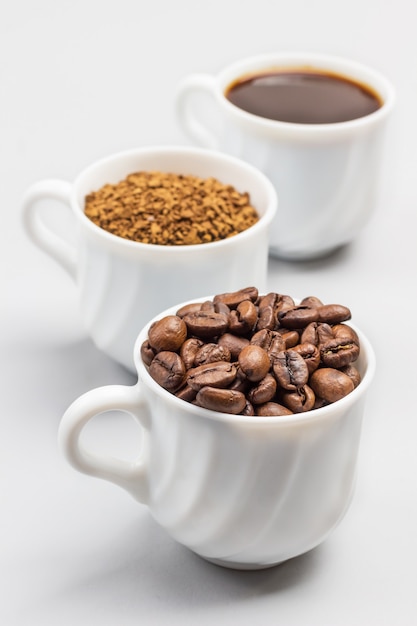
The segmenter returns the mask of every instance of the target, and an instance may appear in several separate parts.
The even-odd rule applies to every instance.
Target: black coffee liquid
[[[382,107],[382,99],[369,88],[340,75],[315,71],[293,70],[258,74],[258,75],[236,81],[229,86],[225,93],[228,100],[241,109],[258,116],[278,121],[305,124],[321,124],[342,122],[363,117]]]

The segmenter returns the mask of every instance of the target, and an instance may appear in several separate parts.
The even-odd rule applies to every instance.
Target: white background
[[[279,624],[287,626],[409,626],[417,624],[416,575],[417,540],[416,291],[417,247],[416,237],[417,5],[410,0],[352,0],[343,3],[326,0],[147,0],[37,0],[2,0],[0,12],[0,280],[1,292],[0,315],[0,623],[5,626],[81,626]],[[143,145],[188,143],[176,124],[173,105],[176,85],[183,76],[196,71],[216,73],[226,64],[247,55],[286,49],[336,53],[364,62],[385,73],[396,86],[398,101],[389,127],[378,211],[356,242],[327,260],[295,264],[271,260],[268,289],[297,296],[314,294],[329,302],[340,302],[351,307],[354,322],[370,337],[377,355],[377,375],[369,396],[360,453],[356,494],[349,512],[332,536],[314,551],[270,570],[240,573],[209,565],[169,539],[141,506],[115,486],[77,473],[62,459],[55,440],[61,414],[78,395],[94,387],[114,383],[134,384],[135,378],[98,352],[84,332],[78,313],[77,290],[65,273],[27,240],[19,220],[23,192],[38,179],[56,177],[72,180],[86,165],[113,152]],[[101,446],[128,456],[134,452],[130,420],[111,416],[90,427],[89,437]]]

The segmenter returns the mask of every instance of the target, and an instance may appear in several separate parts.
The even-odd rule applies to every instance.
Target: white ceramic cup
[[[59,428],[60,448],[71,465],[80,472],[113,482],[149,508],[151,515],[174,539],[206,559],[221,565],[241,569],[256,569],[268,567],[308,551],[322,542],[342,519],[349,506],[353,492],[365,398],[375,370],[374,353],[366,337],[356,329],[361,343],[361,354],[356,364],[363,380],[350,394],[333,404],[310,412],[282,417],[252,417],[219,413],[201,408],[172,395],[153,380],[141,359],[140,348],[148,333],[151,322],[139,334],[134,349],[134,359],[138,374],[138,383],[131,387],[115,385],[94,389],[79,397],[65,412]],[[93,417],[108,410],[120,410],[131,414],[142,429],[142,443],[136,461],[129,462],[95,453],[83,442],[82,430]],[[182,304],[160,313],[155,320],[174,313]]]
[[[254,167],[233,157],[197,148],[168,146],[143,148],[117,154],[96,162],[81,173],[73,184],[60,180],[46,180],[35,184],[27,191],[23,203],[23,215],[25,228],[31,240],[68,271],[78,285],[81,314],[87,331],[98,348],[129,369],[134,370],[132,347],[138,333],[145,323],[159,311],[179,301],[199,296],[202,291],[223,292],[239,290],[242,285],[253,284],[264,290],[267,276],[269,228],[276,211],[277,195],[270,181]],[[249,192],[251,202],[260,216],[259,221],[247,230],[225,240],[200,245],[168,246],[139,243],[116,236],[95,225],[84,213],[84,199],[87,194],[107,183],[116,183],[129,174],[140,170],[149,170],[196,175],[203,178],[212,177],[232,185],[240,192]],[[50,199],[59,201],[55,210],[64,212],[63,204],[71,207],[77,231],[77,243],[73,245],[56,233],[41,214],[42,203]]]
[[[252,57],[237,62],[223,69],[218,75],[192,74],[180,82],[176,99],[177,117],[184,132],[192,141],[206,148],[219,149],[254,164],[268,176],[278,191],[280,200],[279,209],[271,230],[271,254],[291,260],[302,260],[323,256],[354,239],[369,219],[376,205],[385,124],[394,102],[394,89],[387,79],[374,70],[356,62],[328,55],[308,53],[277,53]],[[383,99],[381,108],[367,116],[342,123],[320,124],[289,123],[263,118],[244,111],[233,104],[225,97],[225,90],[238,79],[281,68],[308,68],[335,73],[369,87]]]

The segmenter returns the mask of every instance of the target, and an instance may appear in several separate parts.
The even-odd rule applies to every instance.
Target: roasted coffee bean
[[[255,411],[253,406],[246,398],[246,401],[245,408],[242,410],[240,414],[246,416],[253,416],[255,415]]]
[[[300,341],[302,343],[308,343],[313,345],[318,346],[319,342],[318,328],[319,324],[318,322],[312,322],[306,326],[303,330],[301,334]]]
[[[190,369],[187,373],[187,377],[186,379],[189,386],[198,391],[205,386],[224,388],[232,384],[236,377],[237,373],[237,367],[235,364],[222,361],[209,363]]]
[[[175,315],[169,315],[152,324],[148,332],[148,338],[150,346],[157,352],[164,351],[175,351],[179,349],[187,336],[187,328],[183,320],[179,317]]]
[[[280,352],[273,364],[273,372],[280,386],[285,389],[290,391],[294,391],[299,387],[301,387],[307,384],[309,376],[308,368],[302,356],[297,352],[292,349]]]
[[[202,340],[195,337],[193,337],[186,340],[182,345],[180,349],[180,355],[182,359],[187,370],[194,367],[194,360],[197,353],[200,348],[206,344]]]
[[[228,387],[229,389],[233,389],[237,391],[241,391],[242,393],[246,393],[249,388],[251,384],[247,377],[242,371],[239,365],[237,363],[237,370],[236,377],[232,383]]]
[[[337,324],[332,326],[332,330],[333,336],[339,340],[342,339],[348,339],[358,344],[359,346],[359,339],[357,334],[355,330],[351,327],[345,324]]]
[[[235,310],[231,311],[229,318],[229,332],[241,335],[249,333],[254,327],[257,321],[258,317],[257,309],[253,302],[249,300],[247,300],[240,303]]]
[[[295,306],[295,302],[291,296],[282,294],[279,294],[278,297],[277,301],[276,306],[277,313],[293,308]]]
[[[257,322],[256,329],[259,331],[264,329],[273,330],[276,325],[276,316],[274,308],[271,306],[265,306],[261,309],[259,309]]]
[[[266,351],[259,346],[250,344],[244,348],[239,355],[238,360],[240,368],[246,376],[251,382],[257,382],[263,379],[269,371],[271,364],[270,359]]]
[[[188,314],[183,317],[183,319],[190,334],[206,340],[211,340],[225,332],[228,327],[228,318],[224,314],[208,311],[200,311]]]
[[[319,316],[317,308],[299,305],[292,308],[281,311],[278,314],[278,320],[283,327],[291,329],[300,329],[305,327],[312,322],[317,321]]]
[[[347,375],[351,379],[353,383],[355,388],[358,386],[361,381],[361,376],[358,370],[354,365],[350,364],[347,365],[341,368],[341,371]]]
[[[274,402],[266,402],[268,403],[254,407],[256,416],[263,416],[267,417],[292,415],[294,413],[290,409],[278,403]]]
[[[318,348],[314,345],[309,343],[301,343],[291,348],[300,354],[303,358],[306,363],[308,369],[309,375],[319,367],[320,361],[320,352]]]
[[[284,338],[278,332],[266,329],[264,329],[255,333],[252,337],[250,341],[251,344],[260,346],[265,350],[270,358],[271,364],[280,352],[286,349],[286,344]]]
[[[210,312],[215,312],[215,306],[213,302],[214,301],[209,300],[204,302],[201,305],[201,311]]]
[[[240,352],[245,346],[249,344],[249,339],[242,337],[234,335],[231,333],[227,332],[219,337],[218,341],[218,345],[228,349],[230,352],[232,360],[237,360],[238,356]]]
[[[325,344],[334,339],[334,336],[332,328],[329,324],[325,323],[319,323],[317,327],[318,342],[318,346],[324,345]]]
[[[227,305],[231,309],[235,309],[242,302],[246,300],[256,301],[258,297],[258,290],[254,287],[250,287],[234,292],[230,293],[218,294],[213,299],[214,304],[221,302]]]
[[[354,384],[349,376],[337,369],[327,367],[325,368],[321,368],[315,371],[310,378],[309,384],[317,396],[330,403],[332,403],[344,397],[353,391],[354,387]]]
[[[335,304],[322,305],[322,306],[318,308],[319,317],[319,321],[327,323],[331,325],[338,324],[344,321],[351,319],[351,311],[346,307],[341,305]]]
[[[197,393],[197,391],[193,389],[187,384],[174,393],[179,398],[183,400],[191,403],[195,400]]]
[[[267,373],[266,375],[256,386],[252,387],[248,393],[248,398],[252,404],[258,405],[263,404],[272,400],[276,394],[277,388],[277,381],[271,373]]]
[[[194,362],[194,366],[202,365],[206,363],[210,363],[220,361],[231,362],[231,354],[228,348],[226,348],[216,343],[206,343],[200,348],[195,355]]]
[[[286,349],[289,349],[293,347],[299,343],[300,337],[299,333],[295,330],[290,330],[283,328],[279,328],[277,331],[281,336],[284,340]]]
[[[149,372],[153,379],[164,388],[169,391],[173,392],[180,388],[184,382],[186,374],[186,370],[183,362],[181,358],[176,352],[168,351],[161,351],[153,359],[149,367]]]
[[[310,296],[303,298],[300,303],[300,305],[309,307],[316,308],[323,306],[323,302],[318,298],[314,296]]]
[[[176,315],[182,318],[186,315],[188,314],[195,313],[201,310],[202,303],[190,303],[183,306],[179,309],[177,310]]]
[[[141,358],[155,379],[182,400],[197,404],[197,393],[204,406],[228,412],[238,411],[243,415],[289,415],[320,408],[344,396],[360,383],[360,373],[354,364],[360,354],[360,343],[356,331],[344,322],[350,318],[350,309],[337,304],[327,305],[314,295],[303,298],[297,306],[290,296],[271,292],[261,296],[253,286],[231,293],[223,293],[203,302],[190,303],[178,308],[177,315],[167,317],[153,323],[140,349]]]
[[[230,314],[231,310],[225,303],[221,302],[215,302],[214,305],[214,310],[215,312],[223,314],[227,316]]]
[[[322,363],[328,367],[340,368],[353,362],[356,361],[359,355],[359,345],[355,342],[348,338],[340,340],[336,338],[320,346],[320,354]]]
[[[149,366],[153,359],[156,353],[150,345],[148,340],[146,340],[142,343],[140,351],[141,357],[144,363],[148,366]]]
[[[204,386],[198,392],[196,398],[196,402],[198,405],[210,410],[233,414],[239,414],[246,408],[246,398],[244,394],[238,391],[227,389]]]
[[[292,392],[283,392],[281,398],[284,405],[294,413],[306,412],[313,409],[315,402],[315,395],[312,389],[307,384],[302,387],[298,387],[296,391]]]

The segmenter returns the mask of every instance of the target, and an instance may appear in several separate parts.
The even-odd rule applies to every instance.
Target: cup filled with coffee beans
[[[308,295],[301,300],[274,292],[264,294],[255,287],[248,287],[179,304],[160,313],[143,328],[134,345],[134,359],[139,381],[132,387],[117,385],[95,389],[78,398],[63,415],[59,430],[60,448],[71,465],[80,472],[111,481],[148,507],[154,519],[178,542],[208,560],[225,567],[252,569],[266,568],[308,551],[320,544],[341,521],[352,499],[365,400],[375,369],[375,354],[365,335],[351,324],[351,310],[345,305],[324,303],[316,296]],[[133,463],[96,454],[82,443],[82,430],[92,418],[110,409],[129,412],[139,424],[143,435],[137,459]]]
[[[269,229],[277,207],[277,194],[268,178],[254,167],[231,156],[190,147],[165,146],[141,148],[112,155],[89,166],[71,183],[60,180],[39,181],[28,190],[23,200],[23,218],[26,231],[32,241],[62,266],[77,283],[82,318],[86,329],[99,349],[133,371],[132,346],[140,329],[152,317],[175,301],[189,299],[201,293],[201,285],[212,292],[220,285],[223,290],[234,290],[247,281],[265,286],[268,260]],[[76,234],[75,243],[56,232],[42,209],[46,202],[55,201],[58,217],[69,207]]]
[[[394,105],[394,88],[386,78],[375,70],[355,61],[324,54],[280,52],[256,56],[241,60],[225,68],[218,75],[194,74],[186,77],[179,83],[176,104],[178,120],[186,135],[198,145],[221,150],[250,162],[266,173],[278,191],[280,199],[279,210],[272,226],[271,251],[274,255],[291,260],[310,259],[326,255],[355,238],[369,219],[377,204],[379,179],[386,122]]]

